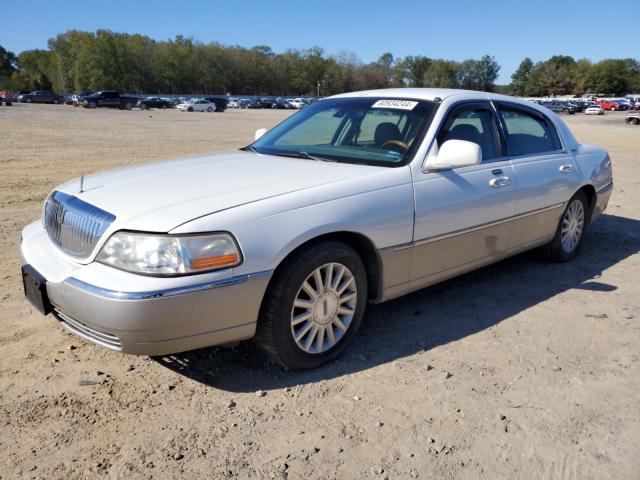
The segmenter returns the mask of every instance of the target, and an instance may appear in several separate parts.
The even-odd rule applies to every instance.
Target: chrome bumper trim
[[[85,282],[74,277],[67,278],[64,283],[82,290],[94,295],[110,299],[125,300],[143,300],[167,297],[191,293],[243,283],[251,279],[267,277],[271,275],[274,271],[270,270],[249,274],[241,275],[209,282],[192,285],[152,291],[134,292],[125,292],[108,289],[96,286]]]
[[[598,194],[600,194],[607,191],[612,189],[613,187],[613,182],[610,182],[610,183],[596,192]]]
[[[121,351],[122,347],[120,340],[117,336],[93,329],[70,317],[58,309],[54,307],[53,314],[66,329],[88,340],[99,344],[103,346],[114,350]]]

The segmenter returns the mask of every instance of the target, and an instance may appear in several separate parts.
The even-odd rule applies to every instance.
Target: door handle
[[[562,165],[559,167],[559,171],[562,173],[570,173],[574,171],[574,169],[573,165],[569,164],[564,164],[566,165]]]
[[[500,176],[502,177],[497,177],[492,179],[489,181],[489,185],[493,188],[499,188],[509,186],[511,183],[510,178],[505,176]]]

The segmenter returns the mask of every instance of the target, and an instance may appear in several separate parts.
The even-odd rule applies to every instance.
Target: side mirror
[[[259,139],[260,138],[267,132],[267,129],[265,128],[259,128],[261,129],[257,129],[254,136],[254,141]]]
[[[482,152],[480,146],[473,142],[462,140],[449,140],[444,142],[442,146],[438,150],[436,145],[436,150],[426,164],[427,170],[444,170],[476,165],[480,164],[482,159]]]

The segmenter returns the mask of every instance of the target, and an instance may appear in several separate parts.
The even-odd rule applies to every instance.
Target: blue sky
[[[350,1],[346,0],[272,0],[237,0],[230,2],[175,0],[104,0],[82,1],[0,0],[1,23],[0,44],[16,53],[26,49],[46,48],[48,39],[69,29],[92,31],[103,27],[118,32],[141,33],[161,41],[180,34],[205,42],[216,41],[223,44],[244,46],[269,45],[278,53],[290,47],[299,49],[319,45],[331,54],[347,51],[355,53],[364,62],[371,62],[387,51],[397,56],[417,55],[458,60],[477,58],[485,54],[493,55],[502,67],[499,83],[508,83],[511,75],[525,55],[536,61],[558,54],[595,60],[611,57],[640,57],[640,43],[629,32],[637,30],[640,0],[611,0],[606,2],[590,0],[443,0]]]

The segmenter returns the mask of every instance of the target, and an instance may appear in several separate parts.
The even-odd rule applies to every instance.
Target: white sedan
[[[179,110],[191,112],[196,111],[205,112],[213,112],[217,109],[215,104],[203,99],[193,99],[180,104],[176,108]]]
[[[343,94],[317,101],[270,130],[256,132],[256,141],[238,151],[146,164],[79,177],[55,188],[44,202],[43,218],[25,227],[21,237],[22,277],[26,296],[36,308],[76,334],[111,349],[134,354],[161,355],[252,338],[275,361],[289,368],[312,368],[336,358],[355,337],[369,303],[383,302],[539,246],[552,261],[565,262],[577,256],[590,224],[604,212],[613,188],[611,160],[604,148],[580,144],[563,121],[547,108],[507,96],[458,90],[401,88]],[[496,301],[508,301],[508,292],[496,292]],[[369,329],[367,335],[382,335],[381,330]],[[515,265],[526,276],[526,264]]]
[[[585,110],[585,114],[588,115],[604,115],[604,109],[602,106],[593,104],[595,105],[591,105],[586,109]]]

